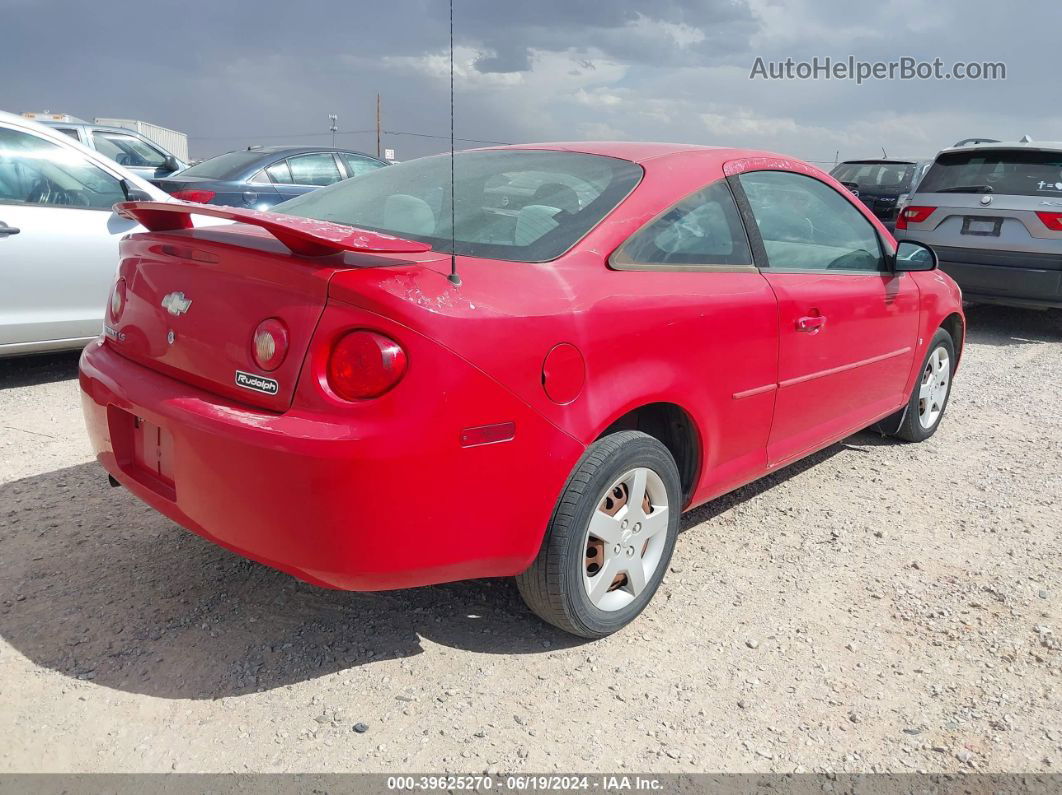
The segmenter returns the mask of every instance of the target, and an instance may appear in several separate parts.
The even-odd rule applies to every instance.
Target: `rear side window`
[[[278,184],[292,184],[292,176],[288,166],[287,161],[281,161],[267,167],[265,171],[273,181]]]
[[[302,155],[289,158],[287,162],[290,169],[293,182],[299,185],[327,186],[339,181],[342,177],[337,164],[331,153],[326,152]]]
[[[1003,149],[981,149],[973,151],[946,153],[938,157],[918,186],[919,193],[992,193],[1029,196],[1062,196],[1062,152],[1055,152]]]
[[[686,266],[721,267],[752,267],[752,256],[736,205],[725,181],[721,180],[680,201],[634,234],[611,258],[610,264],[617,268]]]

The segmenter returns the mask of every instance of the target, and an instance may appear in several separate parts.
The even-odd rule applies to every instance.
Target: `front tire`
[[[949,399],[956,358],[954,343],[950,335],[943,329],[938,329],[932,339],[901,423],[894,436],[912,442],[921,442],[932,436],[939,426]]]
[[[518,590],[530,609],[547,622],[582,638],[600,638],[620,629],[632,621],[652,599],[667,569],[678,533],[682,494],[678,469],[668,449],[656,439],[638,431],[624,431],[601,438],[586,450],[569,478],[555,508],[538,555],[530,567],[516,578]]]

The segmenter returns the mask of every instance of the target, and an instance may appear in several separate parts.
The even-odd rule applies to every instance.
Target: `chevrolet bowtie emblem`
[[[179,316],[187,312],[191,305],[192,301],[186,298],[182,291],[172,292],[166,295],[161,302],[161,306],[174,316]]]

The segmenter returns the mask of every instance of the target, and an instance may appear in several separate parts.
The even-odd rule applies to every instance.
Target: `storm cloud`
[[[926,155],[968,136],[1062,138],[1062,111],[1054,72],[1062,7],[1055,3],[1016,8],[987,0],[930,4],[901,0],[868,5],[838,0],[661,0],[654,2],[551,0],[529,2],[455,0],[457,136],[487,141],[637,138],[766,148],[816,160],[881,154]],[[438,0],[268,2],[69,2],[62,0],[0,0],[4,21],[0,51],[0,108],[15,112],[47,109],[79,115],[140,118],[188,132],[193,155],[201,157],[253,144],[328,142],[328,113],[339,114],[339,144],[375,151],[375,94],[383,97],[384,144],[404,159],[445,149],[448,130],[448,4]],[[872,60],[1001,61],[1007,64],[1006,81],[769,81],[748,79],[753,61],[849,57]]]

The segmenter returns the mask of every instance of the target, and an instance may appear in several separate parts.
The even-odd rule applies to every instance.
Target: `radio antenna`
[[[461,279],[457,272],[456,249],[455,161],[454,114],[454,45],[453,0],[449,1],[449,12],[450,102],[450,139],[451,201],[451,273],[447,279],[456,286],[461,286]]]

